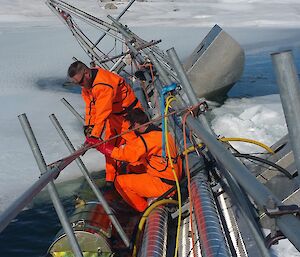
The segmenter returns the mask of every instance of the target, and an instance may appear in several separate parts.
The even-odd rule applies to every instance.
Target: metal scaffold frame
[[[240,256],[240,252],[246,255],[247,247],[239,252],[237,244],[231,242],[235,234],[228,231],[229,215],[221,210],[226,207],[226,201],[217,197],[217,192],[225,192],[241,211],[242,216],[249,228],[250,233],[254,240],[260,255],[266,257],[271,256],[265,244],[261,226],[257,223],[255,214],[258,210],[267,214],[275,222],[277,227],[291,242],[300,252],[300,220],[290,212],[283,215],[269,215],[270,211],[279,209],[285,204],[273,194],[265,185],[261,184],[245,165],[236,158],[218,139],[210,127],[205,115],[205,111],[200,108],[196,114],[190,107],[200,107],[203,100],[198,98],[182,65],[174,48],[168,49],[165,53],[156,46],[161,40],[147,42],[139,37],[119,21],[135,0],[131,0],[123,11],[115,18],[108,16],[111,23],[106,22],[60,0],[46,0],[47,5],[68,27],[76,39],[93,62],[102,67],[119,73],[125,70],[124,59],[128,54],[144,76],[145,89],[141,101],[148,103],[147,114],[154,120],[153,110],[151,104],[154,95],[164,104],[166,94],[175,98],[171,108],[173,115],[166,115],[162,106],[156,106],[156,111],[160,112],[161,122],[167,117],[170,129],[176,136],[176,142],[182,153],[186,150],[183,146],[183,139],[186,134],[180,122],[185,118],[186,124],[192,136],[188,140],[188,146],[197,149],[195,141],[200,141],[205,147],[199,151],[189,152],[187,157],[191,167],[190,174],[197,174],[191,178],[191,200],[187,196],[186,202],[171,216],[181,218],[181,209],[191,216],[192,224],[184,217],[185,222],[181,227],[181,246],[179,253],[183,256],[188,251],[195,247],[194,253],[204,256],[216,257],[223,256]],[[83,256],[74,231],[69,221],[60,200],[53,180],[59,175],[62,170],[75,160],[98,201],[102,206],[125,246],[129,248],[131,243],[105,198],[94,182],[80,157],[88,150],[99,145],[89,146],[84,146],[76,150],[54,114],[50,115],[50,119],[69,151],[70,155],[48,165],[46,164],[29,122],[25,114],[20,114],[19,119],[41,173],[41,177],[5,211],[0,215],[0,232],[4,230],[10,222],[43,188],[47,186],[55,209],[72,248],[73,253],[77,257]],[[290,135],[294,139],[298,139],[300,132],[298,119],[300,111],[300,86],[290,52],[272,54],[272,59],[274,64]],[[168,210],[163,207],[158,207],[149,217],[140,251],[140,256],[155,256],[154,249],[158,249],[160,257],[166,255],[168,226],[167,228]],[[126,46],[126,51],[111,57],[100,49],[99,44],[106,35]],[[104,33],[94,43],[89,39],[77,24],[74,18],[81,20],[100,30]],[[196,229],[197,239],[193,247],[185,237],[191,227]],[[72,112],[79,122],[84,123],[84,118],[70,105],[66,99],[61,99],[65,106]],[[300,167],[299,152],[297,140],[291,140],[297,167]],[[210,178],[218,176],[219,190],[212,189]],[[205,161],[209,161],[213,167],[205,168]],[[149,91],[155,92],[149,100],[147,96]],[[158,237],[158,241],[152,242],[151,235]],[[188,203],[193,206],[192,213],[187,208]],[[291,105],[291,99],[297,103]],[[185,115],[190,111],[192,115]],[[144,68],[148,64],[149,69]]]

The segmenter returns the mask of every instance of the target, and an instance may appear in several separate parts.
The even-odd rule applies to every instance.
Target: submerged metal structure
[[[216,25],[190,56],[186,63],[182,64],[173,48],[164,52],[157,45],[160,41],[145,41],[118,20],[135,1],[130,1],[124,11],[115,19],[109,16],[111,23],[106,22],[60,0],[47,0],[47,5],[68,27],[76,39],[90,58],[91,64],[100,66],[128,77],[139,98],[152,121],[158,124],[163,123],[166,116],[169,125],[168,129],[172,131],[182,154],[185,158],[186,176],[180,183],[180,187],[171,189],[178,192],[177,200],[166,199],[170,192],[165,194],[152,203],[142,216],[135,228],[133,223],[138,221],[139,215],[126,215],[127,220],[121,221],[120,216],[111,206],[110,197],[100,189],[79,157],[92,147],[85,147],[75,150],[57,119],[51,114],[50,119],[70,151],[70,155],[51,164],[46,164],[25,114],[19,116],[20,121],[42,174],[39,180],[0,216],[0,233],[9,223],[47,184],[63,228],[54,239],[48,251],[49,256],[113,256],[117,251],[120,256],[214,256],[271,256],[267,248],[282,238],[287,238],[300,251],[299,189],[298,158],[294,161],[291,149],[297,154],[297,148],[287,136],[270,148],[253,140],[243,140],[263,146],[264,157],[238,153],[229,143],[231,139],[218,138],[211,129],[205,115],[208,110],[204,97],[215,97],[229,89],[239,78],[243,70],[244,54],[237,42]],[[94,195],[94,199],[82,199],[72,215],[68,218],[60,202],[53,181],[65,167],[76,160]],[[285,70],[278,62],[278,57],[274,57],[280,84],[292,86],[297,93],[300,86],[295,74],[295,69]],[[80,20],[104,32],[92,39],[85,34],[78,24]],[[119,49],[119,53],[115,55],[99,46],[106,36],[113,39],[115,49]],[[64,98],[64,102],[81,123],[83,119]],[[289,133],[294,137],[300,133],[294,123],[288,122],[289,128],[297,134]],[[288,189],[278,188],[278,183],[290,185]],[[266,238],[262,228],[268,228],[271,232]],[[159,103],[167,103],[167,114]],[[244,159],[257,162],[250,165]],[[291,81],[286,82],[286,77],[293,77]],[[118,242],[112,242],[112,238],[117,238]],[[288,111],[292,107],[286,103]],[[285,98],[288,94],[283,92]]]

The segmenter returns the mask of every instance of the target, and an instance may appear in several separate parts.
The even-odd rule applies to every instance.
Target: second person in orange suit
[[[116,74],[101,68],[90,68],[80,61],[76,61],[69,66],[68,75],[73,83],[80,85],[82,88],[82,96],[85,103],[85,133],[87,137],[87,143],[97,143],[102,139],[106,140],[121,133],[128,128],[128,125],[124,118],[128,111],[141,106],[141,105],[130,86],[126,83],[124,78]],[[118,164],[115,160],[108,156],[106,156],[106,182],[114,182]],[[119,146],[121,143],[121,139],[115,139],[110,142],[115,146]]]
[[[135,133],[135,138],[131,136],[131,140],[126,141],[126,144],[120,147],[116,147],[109,143],[104,143],[96,148],[98,150],[107,156],[109,156],[117,160],[124,161],[131,163],[140,162],[144,163],[145,169],[145,173],[118,175],[115,181],[115,187],[126,202],[139,212],[143,212],[148,207],[147,198],[158,197],[175,185],[175,177],[171,165],[170,159],[171,157],[174,165],[174,171],[179,181],[181,177],[182,168],[181,159],[178,155],[175,143],[171,134],[168,134],[168,141],[169,143],[171,156],[163,158],[162,153],[162,130],[158,127],[154,125],[150,125],[138,128],[140,125],[149,121],[147,115],[140,109],[134,109],[125,117],[130,123],[132,128],[136,128],[135,132],[128,132],[131,133]]]

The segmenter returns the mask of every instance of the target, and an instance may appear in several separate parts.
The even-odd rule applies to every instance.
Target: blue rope
[[[163,87],[161,91],[161,104],[162,122],[162,155],[164,159],[166,156],[165,141],[166,143],[165,134],[165,123],[164,119],[165,113],[165,94],[176,89],[177,85],[176,83],[170,83],[172,84]]]

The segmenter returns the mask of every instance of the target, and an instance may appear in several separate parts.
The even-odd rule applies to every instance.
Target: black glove
[[[89,137],[92,131],[94,126],[88,125],[84,125],[83,128],[84,135],[87,137],[88,136]]]

